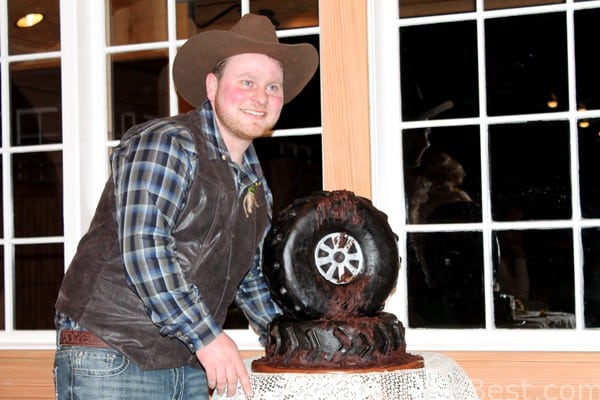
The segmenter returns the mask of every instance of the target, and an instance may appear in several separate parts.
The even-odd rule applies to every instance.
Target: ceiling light
[[[38,24],[39,23],[44,19],[44,15],[40,13],[31,13],[19,18],[19,19],[16,24],[18,28],[28,28]]]
[[[551,98],[548,100],[547,104],[548,108],[554,109],[558,107],[558,102],[557,97],[553,94],[551,94]]]

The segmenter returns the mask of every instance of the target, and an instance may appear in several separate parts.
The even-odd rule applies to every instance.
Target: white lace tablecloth
[[[324,374],[282,373],[250,373],[253,395],[249,397],[244,396],[240,386],[237,394],[229,398],[215,393],[212,399],[263,400],[402,400],[427,399],[435,400],[450,399],[478,399],[475,389],[470,379],[458,364],[452,358],[436,353],[412,353],[423,355],[425,367],[417,369],[361,373],[328,373]],[[249,372],[252,359],[247,359],[245,362]]]

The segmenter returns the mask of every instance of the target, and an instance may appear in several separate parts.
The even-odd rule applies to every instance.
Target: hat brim
[[[206,98],[205,80],[207,75],[212,72],[216,64],[222,60],[237,54],[252,53],[264,54],[280,61],[283,65],[284,77],[284,103],[287,103],[297,96],[310,80],[316,71],[318,64],[318,53],[312,45],[304,43],[296,44],[273,43],[254,40],[231,31],[213,30],[199,33],[191,38],[180,48],[174,61],[173,70],[173,78],[177,92],[191,105],[197,108]]]

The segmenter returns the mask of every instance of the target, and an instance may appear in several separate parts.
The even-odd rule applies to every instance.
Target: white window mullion
[[[105,36],[105,0],[80,1],[76,0],[61,0],[61,45],[63,56],[62,60],[63,130],[64,152],[63,157],[64,177],[65,243],[65,262],[67,266],[74,254],[79,240],[88,227],[94,212],[107,175],[107,117]]]

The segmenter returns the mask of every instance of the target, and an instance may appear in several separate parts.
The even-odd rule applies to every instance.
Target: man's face
[[[220,129],[226,141],[231,140],[251,141],[255,138],[268,135],[279,118],[284,101],[283,84],[283,70],[280,62],[265,55],[252,53],[232,56],[227,60],[220,79],[213,74],[207,75],[207,95],[213,106]]]

